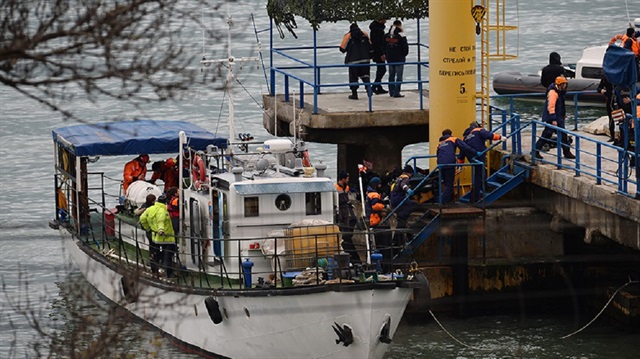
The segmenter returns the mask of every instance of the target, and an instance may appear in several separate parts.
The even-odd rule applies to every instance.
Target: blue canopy
[[[208,144],[221,148],[227,148],[227,139],[217,137],[201,127],[187,122],[175,121],[135,120],[131,121],[107,122],[101,123],[75,125],[52,130],[53,141],[77,156],[96,156],[152,154],[179,152],[179,131],[185,131],[188,146],[198,150],[205,150]]]
[[[615,86],[621,86],[629,88],[637,81],[637,69],[635,59],[635,54],[629,50],[615,45],[611,45],[606,50],[603,62],[603,70],[608,81]]]

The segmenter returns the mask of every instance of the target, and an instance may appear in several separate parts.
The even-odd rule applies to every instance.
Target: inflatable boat
[[[604,96],[596,91],[601,78],[603,74],[602,63],[607,46],[597,46],[584,49],[581,59],[574,66],[570,64],[567,68],[568,78],[568,99],[573,99],[571,92],[586,92],[579,95],[579,100],[583,102],[595,102],[604,103]],[[493,88],[495,92],[501,95],[514,94],[539,94],[541,98],[547,90],[540,84],[540,74],[525,74],[515,71],[503,71],[495,75],[493,81]]]

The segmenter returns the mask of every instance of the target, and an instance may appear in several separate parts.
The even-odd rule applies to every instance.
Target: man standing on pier
[[[566,110],[565,103],[565,96],[568,83],[564,76],[558,76],[553,84],[550,85],[547,91],[545,106],[543,110],[542,119],[545,122],[564,129],[565,127]],[[545,142],[548,142],[556,130],[546,126],[535,145],[535,157],[539,159],[543,159],[540,152]],[[575,155],[571,153],[566,131],[556,135],[561,136],[561,140],[564,157],[568,159],[575,159]]]
[[[370,68],[368,65],[372,56],[373,48],[367,33],[361,30],[355,22],[350,27],[350,31],[344,35],[342,42],[339,49],[342,53],[346,53],[345,60],[345,64],[350,65],[363,65],[361,66],[349,66],[349,82],[356,85],[350,85],[352,94],[347,98],[357,100],[358,96],[357,91],[359,78],[364,83],[368,94],[370,79]]]
[[[376,70],[376,74],[374,82],[381,82],[386,73],[385,42],[385,24],[387,20],[385,17],[374,21],[369,25],[370,31],[370,35],[373,48],[373,60],[377,65]],[[389,93],[380,85],[373,85],[372,91],[377,94],[384,94]]]

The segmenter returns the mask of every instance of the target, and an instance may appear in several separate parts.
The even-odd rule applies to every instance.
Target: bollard
[[[246,288],[251,288],[252,286],[252,268],[254,264],[249,258],[246,258],[244,262],[242,262],[243,273],[244,277],[244,284]]]

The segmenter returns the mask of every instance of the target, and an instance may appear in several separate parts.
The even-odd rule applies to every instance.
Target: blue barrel
[[[252,268],[254,264],[249,258],[246,258],[244,262],[242,262],[243,273],[244,277],[244,284],[246,288],[251,288],[252,286]]]

